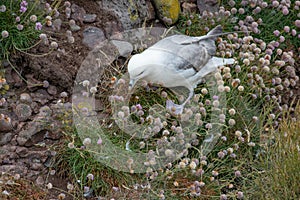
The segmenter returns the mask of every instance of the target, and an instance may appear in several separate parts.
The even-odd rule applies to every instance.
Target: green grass
[[[286,112],[287,116],[283,120],[278,130],[272,130],[269,136],[272,142],[266,149],[266,156],[262,157],[259,163],[264,170],[262,172],[255,180],[256,185],[254,187],[258,190],[253,196],[253,198],[258,199],[274,199],[278,200],[285,199],[300,199],[300,190],[299,186],[300,174],[299,168],[300,162],[300,151],[299,147],[300,143],[300,132],[299,134],[300,125],[298,117],[300,113],[299,102],[294,114],[297,120],[292,120],[292,115]]]

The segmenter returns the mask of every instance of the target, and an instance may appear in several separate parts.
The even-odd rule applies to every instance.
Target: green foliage
[[[299,169],[300,161],[300,136],[299,131],[300,127],[299,118],[294,118],[289,114],[287,113],[288,116],[284,118],[279,129],[280,130],[272,130],[269,135],[270,138],[272,138],[272,142],[267,148],[267,156],[261,158],[260,164],[264,171],[256,178],[254,187],[258,191],[253,194],[253,199],[299,199],[300,197],[300,191],[299,187],[300,173]],[[299,102],[294,115],[298,117],[300,113]]]
[[[12,0],[8,0],[3,2],[2,0],[3,4],[1,4],[2,12],[0,12],[0,24],[2,36],[0,40],[0,44],[1,50],[0,55],[0,59],[6,58],[5,55],[9,54],[17,50],[24,50],[28,49],[34,45],[39,37],[39,35],[41,32],[40,28],[36,27],[37,23],[43,23],[45,13],[42,9],[41,1],[37,0],[27,2],[19,0],[18,1]],[[8,34],[6,38],[6,33]]]

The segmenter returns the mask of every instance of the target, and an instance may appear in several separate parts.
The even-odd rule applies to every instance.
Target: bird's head
[[[128,70],[130,78],[129,86],[129,90],[131,90],[133,88],[137,81],[147,76],[147,71],[148,67],[145,65],[141,59],[139,59],[139,55],[134,55],[129,61],[128,66]]]

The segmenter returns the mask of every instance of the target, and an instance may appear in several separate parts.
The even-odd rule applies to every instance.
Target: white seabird
[[[217,37],[229,33],[222,33],[222,28],[220,25],[211,30],[207,35],[196,37],[192,37],[184,35],[175,35],[167,37],[159,41],[141,53],[133,55],[129,61],[128,66],[128,71],[130,76],[129,89],[133,88],[136,82],[141,79],[145,80],[152,83],[158,83],[168,88],[182,86],[187,88],[190,92],[188,97],[181,105],[177,105],[168,99],[167,104],[168,111],[175,107],[175,114],[181,114],[185,105],[190,100],[194,93],[194,89],[198,84],[202,82],[205,76],[215,71],[220,66],[229,64],[233,64],[235,60],[231,58],[229,59],[215,57],[216,49],[215,41]]]

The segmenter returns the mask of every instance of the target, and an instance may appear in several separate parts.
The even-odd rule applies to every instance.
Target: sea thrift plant
[[[39,37],[43,30],[43,26],[48,26],[51,21],[51,16],[46,16],[47,12],[43,9],[45,6],[43,2],[38,0],[31,1],[27,0],[9,0],[5,1],[0,1],[0,30],[1,34],[0,41],[0,45],[1,49],[0,54],[0,60],[8,59],[10,53],[16,50],[26,53],[31,48],[36,45],[39,40]],[[51,6],[56,7],[59,5],[60,1],[54,1]]]

